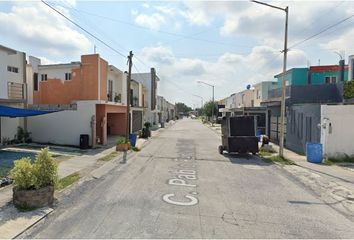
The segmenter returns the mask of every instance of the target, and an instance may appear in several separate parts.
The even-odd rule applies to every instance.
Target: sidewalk
[[[311,189],[315,194],[325,202],[344,214],[353,220],[354,220],[354,171],[348,168],[334,165],[328,166],[329,165],[311,163],[306,160],[306,156],[300,155],[287,149],[284,149],[284,157],[293,161],[296,165],[285,165],[283,168],[307,187]],[[273,148],[278,152],[279,146],[272,143]]]

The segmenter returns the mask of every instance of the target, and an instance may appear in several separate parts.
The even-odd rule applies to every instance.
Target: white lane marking
[[[187,194],[186,196],[185,194],[185,198],[187,198],[191,201],[187,202],[181,202],[173,200],[170,199],[170,198],[175,196],[175,194],[166,194],[163,196],[163,200],[168,203],[181,206],[192,206],[198,204],[198,199],[194,197]]]

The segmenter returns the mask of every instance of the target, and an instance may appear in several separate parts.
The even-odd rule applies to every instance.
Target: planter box
[[[117,144],[116,147],[116,151],[128,151],[129,149],[129,144]]]
[[[15,206],[26,207],[34,208],[38,208],[50,205],[53,203],[54,199],[54,187],[52,186],[48,186],[43,188],[32,190],[20,190],[16,187],[13,188],[13,202]]]

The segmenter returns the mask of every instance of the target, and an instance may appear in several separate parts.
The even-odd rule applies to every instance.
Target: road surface
[[[220,143],[220,136],[196,120],[184,119],[179,121],[171,127],[163,130],[133,159],[124,164],[119,165],[103,178],[84,183],[59,203],[57,209],[42,222],[21,236],[32,238],[354,238],[354,223],[318,199],[315,195],[278,166],[264,162],[256,156],[223,156],[218,154],[217,148]]]

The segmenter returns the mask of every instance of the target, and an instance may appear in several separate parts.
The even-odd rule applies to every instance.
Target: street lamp
[[[287,46],[288,36],[288,16],[289,10],[288,6],[284,8],[283,8],[259,1],[251,0],[251,2],[252,2],[263,5],[280,10],[284,11],[286,15],[285,18],[285,30],[284,47],[283,54],[284,52],[283,61],[283,66],[282,81],[282,85],[281,106],[281,123],[280,132],[279,151],[279,156],[283,157],[284,142],[285,122],[285,104],[286,86],[286,82],[285,77],[287,61],[287,54],[288,50]]]
[[[201,99],[201,108],[202,108],[204,104],[203,103],[204,100],[203,97],[202,97],[198,95],[193,94],[193,96],[197,97]]]
[[[212,104],[213,102],[212,111],[212,124],[213,126],[214,116],[214,90],[215,86],[202,81],[198,81],[198,83],[204,84],[209,86],[212,87]]]

